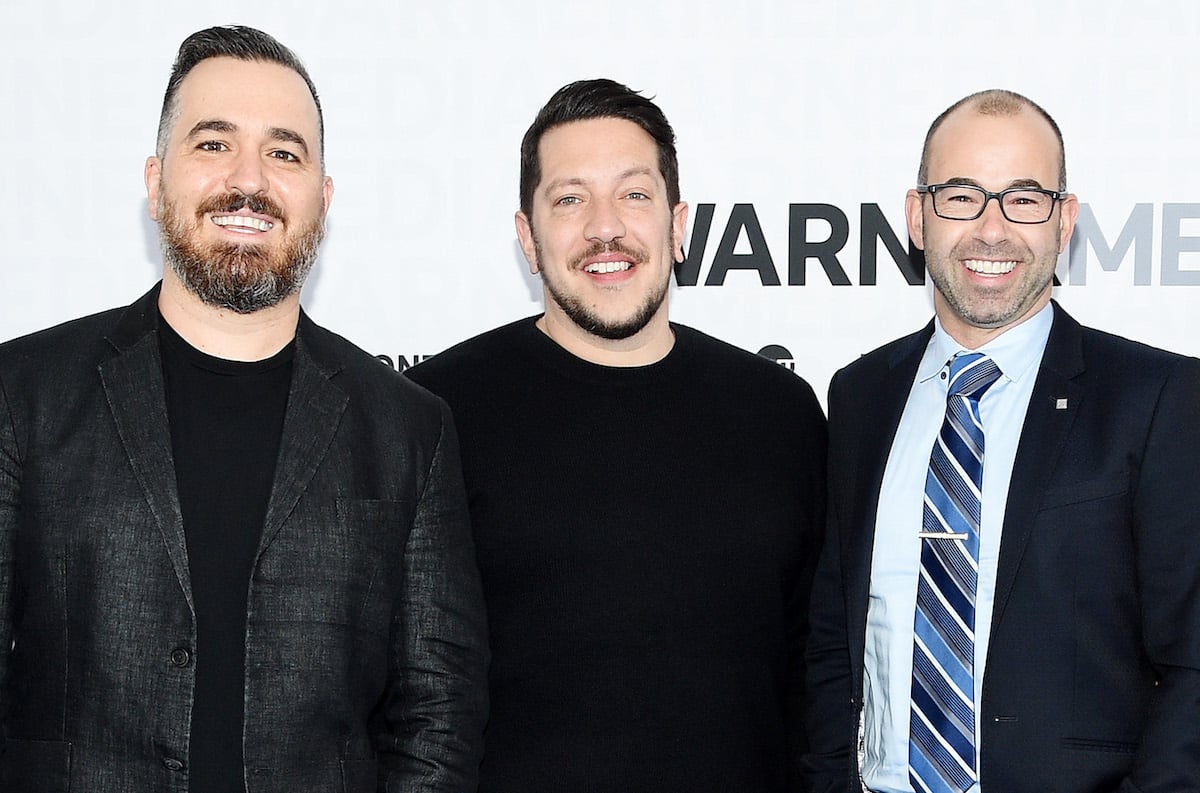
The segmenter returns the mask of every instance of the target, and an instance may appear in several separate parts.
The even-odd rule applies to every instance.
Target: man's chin
[[[572,296],[556,294],[554,290],[548,290],[548,296],[571,322],[584,331],[594,336],[610,341],[621,341],[631,338],[646,328],[662,308],[665,302],[666,292],[653,296],[636,309],[629,313],[603,316],[594,311]]]
[[[188,289],[204,304],[217,309],[228,310],[241,315],[247,315],[276,306],[291,295],[299,291],[299,287],[282,289],[272,285],[265,285],[260,283],[235,286],[226,286],[222,288],[214,288],[210,285],[190,284]]]
[[[644,306],[638,312],[622,317],[601,317],[592,312],[564,309],[566,314],[576,325],[590,334],[609,341],[623,341],[636,335],[646,328],[657,312],[657,306]]]
[[[270,263],[260,256],[243,256],[233,250],[211,251],[211,258],[201,259],[184,258],[167,252],[165,259],[184,287],[203,304],[241,314],[248,314],[275,306],[299,290],[312,264],[279,272],[271,269]]]

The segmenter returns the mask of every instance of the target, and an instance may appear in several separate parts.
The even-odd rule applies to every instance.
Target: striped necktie
[[[994,361],[980,353],[963,354],[952,359],[945,417],[932,451],[925,487],[920,566],[915,617],[909,756],[910,779],[917,793],[961,793],[976,784],[974,673],[975,604],[978,567],[984,437],[978,401],[1001,374]]]

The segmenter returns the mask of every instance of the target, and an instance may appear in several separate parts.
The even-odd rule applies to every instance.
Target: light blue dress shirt
[[[913,628],[921,545],[918,536],[922,521],[924,489],[931,449],[944,419],[949,360],[964,350],[935,320],[935,330],[920,363],[890,451],[882,483],[875,526],[866,633],[860,767],[866,789],[883,793],[912,793],[908,769]],[[1003,374],[981,399],[980,411],[985,437],[978,585],[976,600],[975,667],[976,736],[980,734],[978,712],[989,637],[1001,534],[1013,464],[1023,423],[1054,316],[1051,305],[977,349],[993,359]],[[977,784],[971,793],[981,793]]]

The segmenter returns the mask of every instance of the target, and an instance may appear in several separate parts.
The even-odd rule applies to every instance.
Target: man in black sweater
[[[799,725],[805,609],[818,529],[822,521],[825,421],[811,388],[787,369],[668,320],[667,293],[673,263],[681,253],[688,206],[680,201],[673,131],[656,104],[610,80],[592,80],[565,85],[543,108],[521,144],[521,206],[515,224],[526,259],[545,285],[545,312],[474,338],[409,371],[413,378],[450,402],[460,432],[465,475],[492,639],[491,710],[481,774],[481,793],[732,791],[752,793],[795,789],[793,764],[805,741]]]

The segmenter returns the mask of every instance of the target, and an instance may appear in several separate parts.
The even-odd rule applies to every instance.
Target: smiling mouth
[[[977,260],[964,260],[963,265],[970,271],[981,274],[996,275],[1010,273],[1019,262],[1011,260],[1007,261]]]
[[[632,266],[632,263],[627,261],[608,261],[604,262],[594,262],[584,267],[584,271],[593,274],[604,274],[629,270]]]
[[[258,218],[240,215],[215,215],[210,218],[214,224],[223,227],[230,227],[252,231],[266,232],[272,229],[274,224],[268,221]]]

